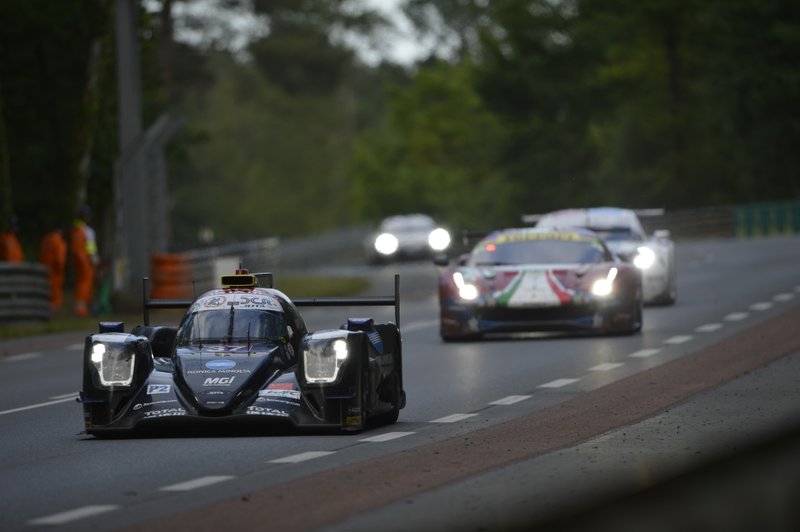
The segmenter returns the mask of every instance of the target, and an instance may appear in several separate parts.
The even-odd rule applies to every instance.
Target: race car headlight
[[[382,233],[376,237],[374,244],[375,250],[382,255],[390,255],[396,252],[399,246],[399,242],[396,236],[389,233]]]
[[[336,381],[340,369],[348,358],[349,354],[347,342],[341,338],[334,339],[313,339],[306,342],[303,353],[305,378],[308,383],[331,383]]]
[[[602,278],[595,281],[592,286],[591,289],[592,294],[599,297],[606,297],[612,294],[613,290],[613,282],[617,274],[617,268],[611,268],[607,274],[606,278]]]
[[[641,246],[637,248],[637,253],[633,260],[634,265],[641,270],[645,270],[650,268],[654,263],[656,258],[655,253],[651,248],[645,246]]]
[[[437,251],[442,251],[448,248],[451,242],[451,238],[449,232],[442,228],[432,230],[428,237],[428,243],[432,250]]]
[[[455,272],[453,275],[453,280],[458,290],[459,298],[469,301],[475,300],[479,295],[479,290],[475,285],[465,282],[463,276],[460,272]]]
[[[91,348],[90,360],[95,370],[101,386],[106,387],[129,387],[133,380],[136,357],[136,344],[128,342],[114,342],[94,341]]]

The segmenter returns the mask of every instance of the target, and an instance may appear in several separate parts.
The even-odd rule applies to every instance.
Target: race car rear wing
[[[647,208],[643,209],[631,209],[638,217],[654,217],[663,216],[665,212],[665,208]],[[540,213],[535,214],[522,214],[521,219],[522,223],[531,225],[537,223],[546,214]]]
[[[365,306],[394,306],[395,324],[399,329],[400,322],[399,274],[394,274],[394,294],[385,296],[324,297],[295,298],[290,300],[298,307]],[[195,300],[183,299],[152,299],[148,298],[149,290],[149,278],[145,277],[143,281],[143,324],[149,327],[149,310],[154,309],[188,309]]]

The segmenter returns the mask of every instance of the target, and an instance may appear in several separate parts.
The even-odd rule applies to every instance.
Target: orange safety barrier
[[[191,297],[191,268],[187,257],[182,254],[159,253],[151,255],[151,274],[150,299],[181,299]]]

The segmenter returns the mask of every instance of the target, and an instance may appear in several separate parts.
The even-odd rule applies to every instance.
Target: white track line
[[[689,335],[678,335],[664,340],[664,343],[668,345],[677,345],[685,343],[693,339],[693,336]]]
[[[42,353],[40,352],[30,352],[16,355],[8,356],[2,359],[3,361],[8,362],[16,362],[21,361],[28,360],[41,357]]]
[[[206,476],[195,479],[159,488],[159,491],[189,491],[205,487],[235,478],[232,476]]]
[[[609,371],[620,367],[624,365],[623,363],[603,363],[590,368],[589,367],[589,371],[597,371],[595,372]]]
[[[563,378],[561,379],[557,379],[541,385],[537,386],[539,388],[559,388],[579,381],[579,379],[571,378]]]
[[[773,300],[777,302],[787,302],[793,299],[794,299],[795,295],[791,293],[781,293],[774,296]]]
[[[78,398],[78,393],[74,392],[69,393],[56,396],[49,397],[49,399],[53,400],[57,400],[71,398]]]
[[[358,440],[364,442],[377,443],[384,442],[415,434],[415,432],[390,432],[382,434]]]
[[[530,398],[530,395],[511,395],[491,402],[488,404],[493,405],[498,405],[505,406],[514,404],[525,400]]]
[[[84,343],[75,343],[77,344],[73,344],[66,346],[66,349],[72,351],[83,350],[83,349],[85,345]]]
[[[745,312],[737,312],[729,314],[728,315],[724,317],[724,321],[741,321],[745,319],[749,316],[749,314]]]
[[[464,420],[477,415],[478,414],[457,413],[430,421],[430,423],[453,423]]]
[[[716,323],[708,323],[710,324],[705,324],[696,328],[695,327],[695,332],[704,333],[708,333],[716,331],[722,328],[724,324]]]
[[[660,352],[660,348],[652,348],[648,349],[642,349],[633,353],[629,355],[629,357],[636,358],[646,358],[654,355]]]
[[[62,525],[74,521],[115,510],[121,507],[118,505],[91,505],[35,519],[29,520],[27,524],[34,525]]]
[[[271,460],[267,463],[297,463],[314,459],[334,454],[332,451],[310,451]]]
[[[751,310],[758,311],[764,311],[770,309],[773,305],[773,303],[769,302],[758,302],[753,304],[749,307]]]
[[[3,415],[23,411],[43,407],[65,402],[70,401],[74,401],[74,394],[67,398],[31,405],[3,411],[0,411],[0,415]]]

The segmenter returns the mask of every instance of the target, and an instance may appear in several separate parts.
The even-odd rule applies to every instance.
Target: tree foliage
[[[670,208],[800,198],[798,145],[800,140],[800,4],[787,0],[646,0],[409,0],[404,5],[420,42],[441,42],[429,59],[412,66],[366,64],[348,43],[356,33],[378,50],[389,20],[355,2],[339,0],[202,0],[209,10],[186,11],[200,0],[150,0],[140,22],[145,127],[165,111],[185,117],[187,126],[170,150],[173,242],[176,247],[196,247],[198,228],[212,228],[219,241],[308,232],[403,212],[423,211],[453,225],[479,227],[517,222],[519,214],[564,207],[606,204]],[[104,214],[106,234],[113,218],[113,168],[118,155],[113,3],[106,0],[7,0],[0,6],[0,214],[19,212],[29,250],[47,226],[66,221],[79,202],[87,201]],[[251,17],[249,42],[237,33],[237,25],[212,19],[233,12]],[[176,30],[191,28],[210,36],[203,44],[176,41]]]

